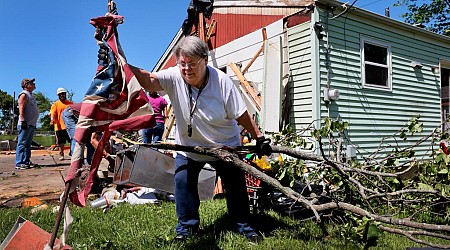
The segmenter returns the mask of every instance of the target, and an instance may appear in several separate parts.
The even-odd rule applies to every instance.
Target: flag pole
[[[48,246],[52,249],[53,249],[57,234],[62,218],[65,206],[66,206],[67,201],[72,183],[74,180],[73,178],[66,183],[63,197],[56,220],[54,226]],[[108,0],[107,7],[107,12],[110,13],[113,11],[117,11],[116,6],[114,1],[110,0]],[[102,138],[102,139],[96,150],[100,147],[102,151],[104,142],[104,138]],[[110,134],[104,132],[104,137],[106,133],[109,137]]]
[[[48,244],[48,245],[52,250],[54,245],[54,244],[61,221],[63,215],[64,209],[67,203],[68,198],[71,185],[72,185],[73,179],[72,179],[65,184],[65,189],[62,201],[61,202],[58,214],[53,229],[50,240]],[[112,0],[108,0],[107,5],[107,10],[109,13],[114,3]]]
[[[57,234],[61,221],[64,209],[66,205],[69,194],[70,188],[73,181],[74,180],[71,180],[66,183],[63,198],[60,205],[58,214],[53,229],[50,240],[48,244],[48,245],[52,250],[56,239]]]

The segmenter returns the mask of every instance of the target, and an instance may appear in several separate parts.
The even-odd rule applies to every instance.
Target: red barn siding
[[[228,7],[215,9],[210,19],[206,19],[207,27],[211,24],[212,20],[216,20],[216,25],[209,40],[210,49],[214,49],[246,35],[257,30],[267,26],[270,24],[295,13],[305,9],[305,6],[277,7],[270,8],[272,7],[264,6],[266,7]],[[171,54],[170,57],[162,66],[163,69],[176,65],[175,59]],[[295,23],[307,21],[310,18],[308,14],[307,17],[303,16],[300,18],[290,17],[291,23]]]
[[[272,23],[284,17],[283,15],[263,15],[241,14],[213,14],[210,20],[215,19],[216,21],[216,26],[215,31],[211,37],[210,41],[213,49],[221,46],[245,35],[255,31]],[[211,22],[209,19],[207,22]]]

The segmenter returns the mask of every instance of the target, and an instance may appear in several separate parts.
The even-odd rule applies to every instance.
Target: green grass
[[[35,141],[41,145],[47,147],[52,145],[55,144],[55,136],[34,136],[33,139]]]
[[[33,140],[43,146],[47,147],[52,145],[55,144],[55,137],[54,135],[48,136],[35,135],[33,138]],[[5,140],[14,140],[16,137],[16,135],[0,135],[0,141]],[[69,145],[68,143],[67,145]]]
[[[264,237],[264,241],[258,244],[251,243],[244,237],[232,230],[226,211],[226,205],[224,200],[214,200],[200,203],[201,222],[200,231],[198,235],[183,243],[177,243],[171,242],[175,235],[174,228],[176,224],[175,205],[169,202],[164,202],[160,205],[135,205],[123,204],[105,213],[101,209],[70,207],[74,220],[66,242],[75,249],[200,249],[237,249],[241,250],[250,249],[266,250],[279,249],[322,249],[326,250],[363,249],[364,245],[348,239],[344,236],[340,225],[328,224],[327,229],[330,235],[324,239],[320,227],[312,221],[302,221],[280,215],[272,211],[264,212],[257,215],[252,215],[250,219],[252,224]],[[30,213],[30,208],[21,209],[17,208],[0,208],[0,239],[3,240],[11,229],[19,215],[29,220],[48,232],[52,232],[56,214],[51,213],[50,209],[33,214]],[[421,245],[415,244],[404,237],[386,233],[381,236],[377,247],[369,248],[378,250],[385,249],[394,250]],[[60,228],[59,237],[62,227],[62,223]]]

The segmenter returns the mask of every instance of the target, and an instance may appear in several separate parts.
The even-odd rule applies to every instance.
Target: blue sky
[[[91,18],[105,15],[107,0],[80,0],[74,1],[52,0],[0,0],[0,9],[2,13],[2,21],[0,25],[0,89],[12,95],[21,91],[20,82],[25,77],[36,77],[36,90],[41,92],[52,100],[57,100],[56,89],[61,86],[74,93],[74,102],[80,102],[89,86],[97,66],[97,53],[98,47],[93,37],[94,27],[88,23]],[[123,49],[129,63],[149,70],[153,68],[177,32],[186,16],[190,0],[165,0],[161,1],[149,0],[116,0],[119,14],[125,16],[125,22],[119,26],[119,38]],[[383,15],[385,7],[390,7],[391,18],[398,19],[401,12],[398,7],[391,7],[398,0],[358,0],[355,6]]]

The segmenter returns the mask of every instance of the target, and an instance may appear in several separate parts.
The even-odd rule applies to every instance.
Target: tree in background
[[[450,26],[449,28],[450,20],[450,0],[400,0],[393,6],[407,6],[408,10],[408,13],[402,14],[401,17],[405,18],[405,22],[411,24],[421,24],[426,26],[428,30],[447,36],[450,36]]]
[[[40,115],[38,123],[38,129],[42,131],[53,131],[53,128],[51,124],[50,126],[50,118],[49,113],[51,106],[52,103],[50,99],[43,94],[44,93],[37,91],[39,92],[33,93],[33,94],[37,102],[39,111],[40,111]]]
[[[6,92],[0,90],[0,129],[6,129],[11,128],[11,111],[13,107],[13,97]]]

